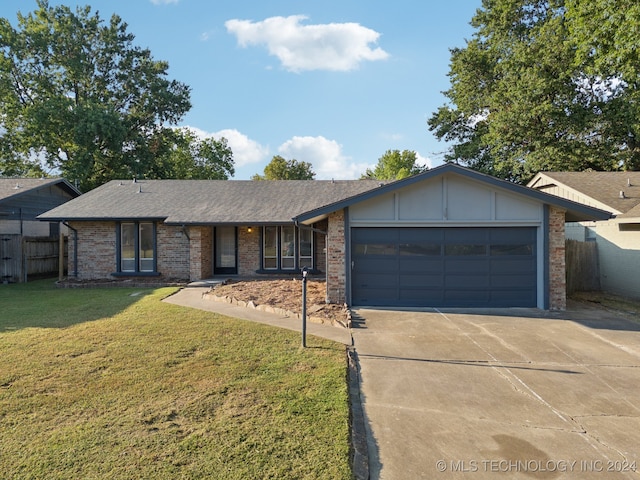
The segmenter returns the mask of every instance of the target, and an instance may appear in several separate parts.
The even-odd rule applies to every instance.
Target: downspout
[[[73,277],[77,278],[78,276],[78,248],[77,250],[78,244],[78,234],[77,230],[69,225],[66,221],[62,221],[61,223],[74,232],[74,249],[73,262],[74,266]]]

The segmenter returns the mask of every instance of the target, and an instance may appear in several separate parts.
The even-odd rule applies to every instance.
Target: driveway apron
[[[387,480],[467,478],[640,479],[640,325],[598,309],[582,309],[559,313],[530,309],[486,310],[481,311],[425,309],[421,311],[357,309],[358,325],[352,332],[361,375],[361,393],[368,440],[371,478]]]

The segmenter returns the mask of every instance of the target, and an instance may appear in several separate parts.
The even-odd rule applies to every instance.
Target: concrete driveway
[[[468,478],[621,479],[640,479],[640,325],[601,310],[574,306],[568,312],[556,313],[525,309],[471,311],[467,310],[445,310],[403,311],[358,309],[359,326],[352,331],[361,373],[361,392],[368,440],[371,479],[391,480]]]

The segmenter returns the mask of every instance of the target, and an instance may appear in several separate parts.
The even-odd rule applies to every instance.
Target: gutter
[[[61,221],[61,223],[74,232],[74,253],[73,258],[74,268],[73,275],[76,279],[78,276],[78,247],[77,249],[78,243],[78,231],[74,228],[69,225],[66,221]]]

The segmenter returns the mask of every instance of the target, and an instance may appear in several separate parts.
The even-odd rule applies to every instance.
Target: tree
[[[168,62],[154,60],[148,50],[133,45],[134,36],[127,32],[127,24],[114,14],[107,24],[89,6],[76,9],[75,13],[65,6],[49,7],[47,0],[37,0],[38,10],[26,15],[18,14],[18,25],[15,29],[6,18],[0,18],[0,153],[4,161],[0,165],[0,173],[32,170],[40,157],[47,168],[57,170],[71,181],[78,181],[81,189],[88,190],[112,178],[144,177],[146,172],[153,170],[156,159],[167,153],[172,144],[165,141],[170,136],[167,125],[177,124],[191,107],[189,86],[167,78]]]
[[[302,161],[298,161],[294,159],[287,160],[277,154],[272,159],[270,163],[264,168],[264,175],[255,174],[251,180],[313,180],[316,174],[313,172],[311,163]]]
[[[421,166],[417,164],[417,155],[415,151],[404,150],[401,152],[398,150],[387,150],[379,159],[373,170],[367,169],[361,178],[365,179],[390,180],[396,180],[408,177],[423,172],[429,168],[425,166]]]
[[[573,30],[571,16],[568,10],[579,4],[583,6],[591,3],[579,0],[485,0],[470,23],[477,29],[465,48],[451,50],[450,87],[445,93],[450,102],[439,108],[427,122],[438,139],[454,143],[445,156],[446,161],[458,162],[489,174],[519,182],[525,182],[540,170],[614,170],[621,167],[633,168],[635,161],[631,152],[637,136],[625,126],[622,117],[637,125],[640,112],[626,93],[631,86],[620,81],[620,71],[605,75],[592,68],[595,59],[585,56],[581,59],[578,52],[587,45]]]
[[[149,171],[145,172],[145,178],[197,179],[208,179],[227,180],[235,173],[234,166],[233,153],[224,137],[218,140],[209,137],[204,139],[198,138],[194,132],[186,128],[166,131],[168,137],[165,141],[172,147],[159,157]]]

